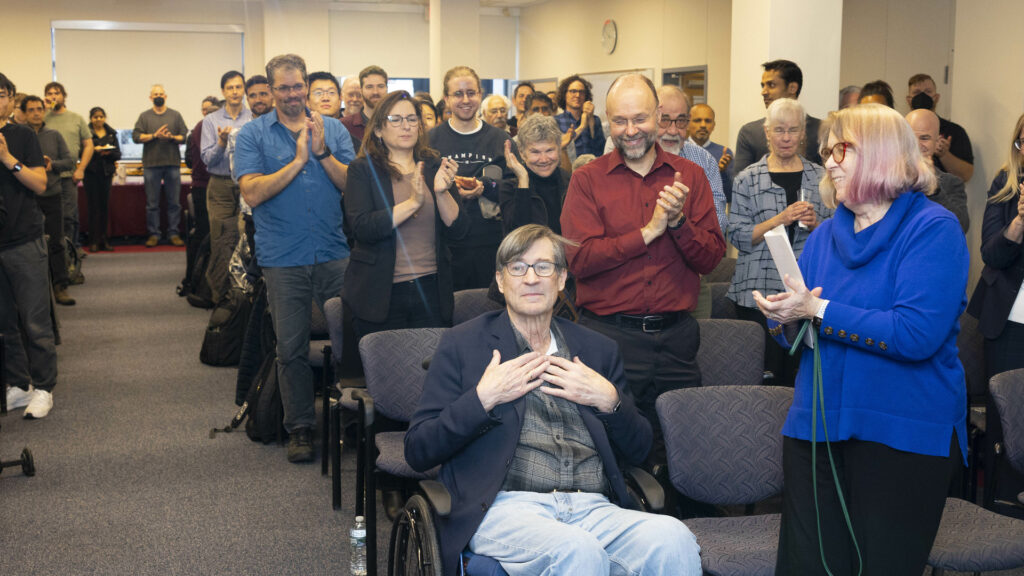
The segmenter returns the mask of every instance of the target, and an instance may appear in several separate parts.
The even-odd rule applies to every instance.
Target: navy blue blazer
[[[1004,233],[1011,222],[1017,215],[1018,196],[1016,194],[1004,203],[987,203],[983,222],[981,256],[985,265],[966,312],[979,319],[979,330],[987,339],[995,339],[1002,333],[1016,297],[1024,282],[1024,250],[1022,246],[1005,238]],[[1004,170],[997,175],[988,193],[989,199],[1004,187],[1009,174]]]
[[[418,409],[412,419],[405,440],[405,458],[414,469],[424,471],[441,464],[439,479],[453,496],[450,517],[439,521],[440,543],[445,574],[456,574],[459,555],[466,547],[502,486],[519,440],[525,399],[499,405],[488,415],[476,394],[476,386],[492,357],[492,351],[498,349],[504,362],[517,356],[517,345],[507,310],[487,313],[453,328],[444,335],[430,365]],[[580,406],[580,413],[595,443],[616,502],[623,506],[632,505],[617,458],[634,465],[642,463],[651,447],[652,435],[650,424],[638,411],[629,393],[617,344],[609,338],[561,318],[555,318],[571,354],[612,382],[617,388],[621,404],[617,413],[602,414],[591,407]]]

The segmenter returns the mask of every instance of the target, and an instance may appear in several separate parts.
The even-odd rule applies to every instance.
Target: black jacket
[[[101,138],[96,136],[94,132],[92,137],[94,148],[102,146],[112,145],[114,148],[109,154],[103,155],[98,151],[94,152],[91,161],[86,167],[86,171],[98,176],[112,176],[116,170],[116,163],[121,157],[121,153],[117,133],[113,128],[106,124],[103,125],[107,135]]]
[[[1018,194],[1003,202],[986,204],[983,222],[981,256],[985,265],[966,312],[979,319],[979,329],[986,338],[995,339],[1002,333],[1011,309],[1024,280],[1024,251],[1022,245],[1006,239],[1004,235],[1006,228],[1017,215]],[[1006,171],[1002,171],[993,182],[988,194],[989,199],[1004,186],[1008,177]]]
[[[396,240],[391,217],[395,201],[390,177],[385,168],[375,164],[375,168],[382,190],[377,187],[370,170],[367,158],[363,157],[355,160],[349,167],[347,185],[344,195],[345,216],[350,232],[351,255],[344,282],[343,295],[356,317],[372,322],[383,322],[388,316],[396,256]],[[424,167],[424,179],[435,198],[435,244],[438,272],[439,310],[445,322],[450,323],[454,304],[451,259],[447,241],[463,237],[468,229],[468,220],[461,209],[459,215],[450,227],[445,226],[441,218],[432,184],[441,161],[427,160]]]

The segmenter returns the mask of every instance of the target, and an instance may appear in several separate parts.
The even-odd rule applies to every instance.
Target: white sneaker
[[[6,401],[8,410],[16,409],[26,406],[30,401],[33,395],[34,389],[31,385],[27,391],[15,386],[8,387],[6,394]]]
[[[53,406],[52,394],[46,391],[37,389],[32,393],[32,397],[24,413],[24,418],[29,419],[39,419],[47,416]]]

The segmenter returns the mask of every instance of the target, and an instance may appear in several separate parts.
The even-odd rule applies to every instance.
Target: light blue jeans
[[[315,429],[316,425],[313,373],[309,365],[309,346],[313,301],[323,310],[324,302],[331,297],[340,296],[349,259],[345,258],[312,265],[289,267],[265,267],[263,271],[267,287],[268,303],[277,340],[278,374],[284,412],[284,427],[289,433],[301,428]]]
[[[473,553],[496,559],[510,576],[583,574],[590,575],[659,575],[698,576],[702,574],[699,545],[690,530],[676,518],[621,508],[609,502],[605,495],[589,493],[565,493],[503,492],[498,494],[468,546]]]
[[[170,166],[148,167],[143,169],[144,181],[144,188],[146,195],[146,213],[147,233],[152,236],[160,236],[160,214],[161,186],[167,205],[167,230],[168,236],[178,235],[179,231],[181,215],[180,197],[180,166]]]

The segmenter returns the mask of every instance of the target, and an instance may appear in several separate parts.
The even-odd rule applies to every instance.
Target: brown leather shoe
[[[184,241],[182,240],[180,236],[176,235],[172,235],[170,239],[170,243],[175,246],[177,247],[181,247],[185,245]]]
[[[159,237],[156,235],[151,235],[145,243],[145,248],[151,248],[156,246],[159,242]]]
[[[55,288],[54,292],[54,296],[56,303],[62,305],[67,306],[71,306],[76,304],[75,299],[70,296],[67,291],[66,287],[61,288]]]

